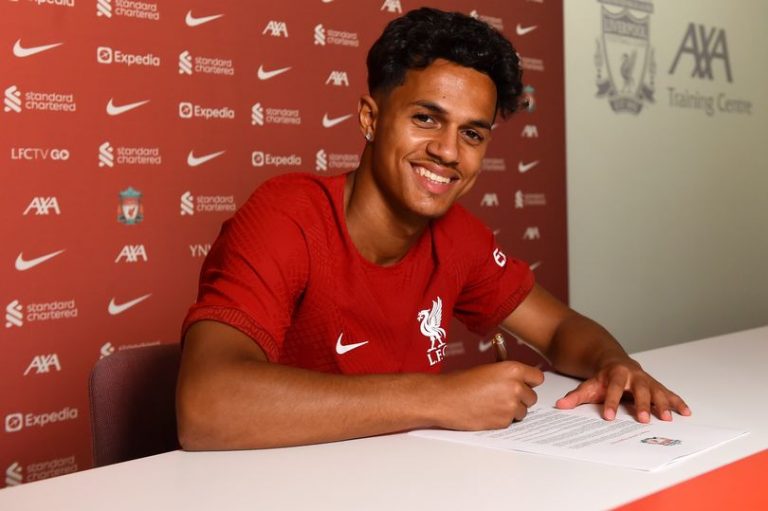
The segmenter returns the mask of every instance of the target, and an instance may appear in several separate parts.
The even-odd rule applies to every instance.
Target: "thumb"
[[[597,403],[602,402],[603,396],[602,386],[595,380],[587,380],[579,385],[573,390],[569,392],[555,403],[555,407],[561,409],[572,409],[579,405],[586,403]]]

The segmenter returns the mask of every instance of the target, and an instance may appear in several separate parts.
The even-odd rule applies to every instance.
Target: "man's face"
[[[397,213],[424,218],[436,218],[443,215],[457,199],[469,191],[477,178],[490,137],[496,104],[496,87],[488,76],[475,70],[444,60],[437,60],[425,69],[407,71],[403,85],[397,87],[387,94],[377,95],[376,100],[379,109],[374,128],[373,176],[380,190]]]

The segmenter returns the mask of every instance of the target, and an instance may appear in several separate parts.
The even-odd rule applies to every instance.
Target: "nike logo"
[[[346,345],[342,344],[343,332],[339,336],[336,343],[336,353],[341,355],[345,354],[349,352],[368,343],[370,341],[364,341],[356,343]]]
[[[480,352],[485,352],[489,350],[493,344],[493,342],[491,341],[480,341],[478,345],[478,348]]]
[[[260,65],[258,69],[257,73],[259,80],[267,80],[279,75],[291,69],[291,67],[288,67],[277,69],[270,71],[265,71],[261,65]]]
[[[209,22],[215,20],[224,16],[223,14],[219,14],[201,17],[194,17],[192,14],[191,10],[186,13],[185,22],[188,27],[195,27]]]
[[[15,42],[13,49],[13,54],[17,57],[22,58],[31,56],[54,48],[59,46],[64,43],[55,43],[51,44],[25,48],[21,44],[21,38]]]
[[[538,27],[537,25],[533,25],[528,27],[523,27],[519,22],[516,27],[516,34],[519,36],[523,36],[537,29]]]
[[[225,151],[224,150],[198,157],[194,157],[193,151],[190,151],[187,158],[187,164],[191,167],[195,167],[205,163],[225,153]]]
[[[323,117],[322,122],[323,127],[329,128],[333,127],[346,120],[352,117],[353,114],[348,114],[340,117],[334,118],[328,118],[327,112]]]
[[[537,160],[528,163],[522,162],[524,161],[519,161],[518,165],[518,169],[520,173],[525,173],[527,172],[536,166],[541,162]]]
[[[152,293],[150,293],[124,303],[120,304],[115,303],[114,296],[110,301],[108,308],[109,314],[114,316],[122,313],[140,303],[150,297]]]
[[[145,100],[127,104],[123,105],[115,105],[111,97],[106,107],[107,114],[111,116],[115,116],[120,115],[124,113],[139,107],[149,102],[151,100]]]
[[[541,264],[541,261],[538,261],[530,265],[529,266],[532,271],[536,270]]]
[[[57,256],[65,251],[64,249],[58,251],[47,254],[33,259],[27,260],[23,259],[23,253],[19,253],[19,254],[15,262],[15,266],[16,270],[20,271],[24,271],[28,270],[45,262]]]

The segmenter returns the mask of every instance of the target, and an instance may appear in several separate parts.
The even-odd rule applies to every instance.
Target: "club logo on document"
[[[594,59],[597,75],[597,97],[606,98],[615,113],[624,113],[639,114],[646,102],[654,103],[656,63],[653,48],[650,43],[650,16],[653,12],[653,3],[647,0],[635,0],[631,2],[624,0],[597,0],[601,4],[602,16],[602,37],[598,38]]]

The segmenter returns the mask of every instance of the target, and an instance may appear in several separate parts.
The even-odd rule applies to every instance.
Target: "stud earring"
[[[369,131],[365,134],[364,139],[365,137],[366,141],[371,142],[373,139],[373,134]]]

